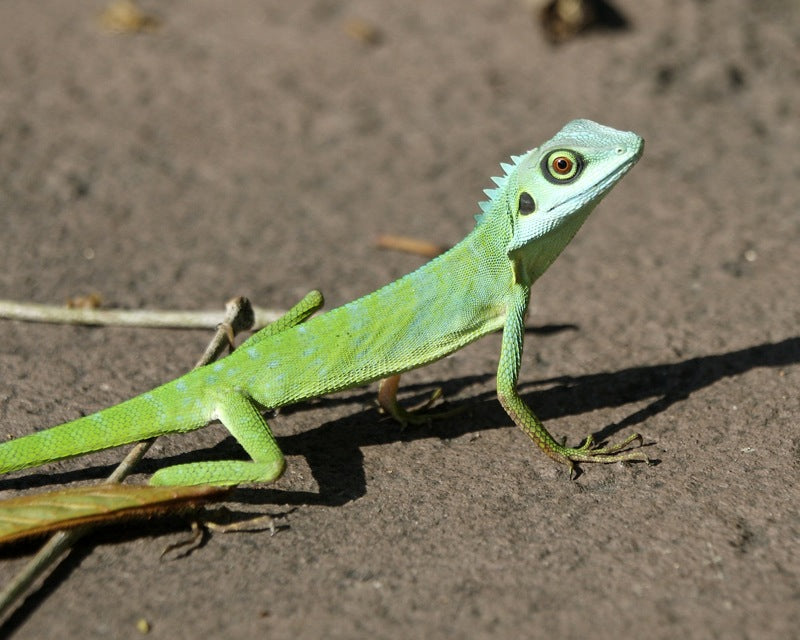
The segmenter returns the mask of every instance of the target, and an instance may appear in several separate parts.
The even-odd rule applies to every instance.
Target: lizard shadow
[[[278,436],[279,445],[286,455],[305,457],[318,488],[318,492],[266,487],[237,489],[232,499],[243,503],[339,506],[366,494],[367,484],[363,463],[362,447],[436,437],[447,440],[478,431],[510,427],[512,423],[496,400],[494,390],[482,392],[466,401],[466,413],[432,421],[429,426],[402,427],[378,414],[374,406],[374,388],[360,392],[314,400],[313,407],[322,408],[361,403],[370,407],[295,435]],[[690,396],[694,392],[727,377],[736,376],[758,367],[777,367],[800,363],[800,336],[773,343],[766,343],[730,352],[687,359],[681,362],[633,367],[613,372],[558,377],[520,382],[519,389],[525,400],[543,421],[649,400],[648,404],[618,422],[607,425],[593,434],[598,442],[640,424]],[[166,466],[202,460],[244,458],[244,453],[231,436],[212,447],[184,452],[178,455],[142,461],[140,470],[148,474]],[[38,473],[0,483],[0,488],[19,488],[70,482],[89,477],[106,477],[112,469],[111,465],[58,473]],[[446,397],[453,397],[466,388],[494,377],[494,371],[482,374],[451,379],[441,385]],[[433,384],[403,385],[403,394],[427,394]],[[284,415],[303,410],[311,405],[306,403],[283,410]]]
[[[618,422],[607,425],[593,434],[599,442],[644,422],[700,390],[728,377],[736,376],[758,367],[779,367],[800,363],[800,337],[719,354],[691,358],[675,363],[632,367],[615,372],[551,378],[520,383],[520,392],[542,421],[649,400],[648,404]],[[367,484],[363,463],[362,447],[434,437],[451,439],[481,430],[511,427],[511,422],[496,400],[494,390],[481,393],[468,402],[469,418],[459,415],[434,421],[428,426],[402,428],[386,418],[378,417],[374,408],[367,409],[298,434],[278,438],[282,450],[288,455],[300,455],[305,457],[319,488],[318,492],[266,488],[239,488],[234,497],[244,503],[259,504],[310,504],[338,506],[365,495]],[[446,396],[453,396],[461,389],[494,376],[489,373],[450,380],[442,386]],[[374,404],[374,390],[341,398],[324,399],[319,403],[360,402]],[[203,454],[228,458],[238,446],[230,437]],[[160,460],[153,468],[197,459],[195,451],[169,460]],[[405,391],[428,393],[431,384],[404,386]]]

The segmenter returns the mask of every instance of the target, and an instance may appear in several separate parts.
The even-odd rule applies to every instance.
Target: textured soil
[[[494,335],[404,379],[403,399],[415,402],[442,385],[448,404],[466,407],[460,415],[405,430],[379,416],[370,387],[283,411],[271,421],[290,464],[279,484],[239,489],[226,505],[237,516],[283,513],[278,533],[212,534],[186,557],[159,558],[164,547],[186,537],[189,521],[179,518],[110,528],[85,540],[0,628],[0,636],[19,638],[131,638],[145,619],[154,638],[513,638],[790,638],[800,626],[800,303],[797,285],[800,245],[800,11],[795,0],[613,0],[628,28],[594,29],[554,47],[526,2],[515,0],[441,0],[437,2],[141,1],[158,22],[141,33],[113,33],[98,20],[105,2],[0,2],[0,297],[48,304],[98,291],[106,305],[127,308],[215,309],[235,294],[282,309],[316,286],[334,307],[418,267],[423,257],[376,248],[376,236],[391,232],[451,245],[466,234],[498,163],[541,142],[575,116],[637,131],[648,140],[643,160],[611,193],[534,291],[520,390],[554,434],[576,444],[589,432],[613,439],[640,430],[656,464],[585,466],[577,481],[539,452],[502,411],[493,391],[500,336]],[[181,374],[198,358],[210,334],[196,331],[76,327],[1,321],[0,326],[0,437],[17,436],[109,406]],[[243,455],[236,442],[219,425],[158,441],[134,481],[170,463]],[[4,477],[2,495],[100,479],[123,454],[112,450]],[[11,579],[35,548],[24,545],[2,554],[0,582]],[[208,520],[226,517],[211,507]]]

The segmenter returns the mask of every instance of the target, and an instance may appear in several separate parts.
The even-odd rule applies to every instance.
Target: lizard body
[[[502,165],[505,175],[493,179],[498,188],[486,190],[488,198],[472,232],[456,246],[413,272],[364,297],[305,321],[321,302],[321,298],[291,310],[287,316],[250,337],[231,355],[111,408],[0,445],[0,474],[169,433],[185,432],[219,419],[253,459],[197,462],[160,469],[151,477],[151,485],[228,484],[275,481],[285,469],[284,458],[261,412],[392,376],[428,364],[495,330],[504,329],[497,379],[498,398],[512,419],[551,457],[570,466],[577,461],[647,460],[640,452],[623,451],[638,435],[606,448],[596,448],[590,438],[579,448],[568,448],[556,442],[519,396],[516,389],[522,354],[523,320],[533,282],[551,265],[599,201],[640,158],[644,141],[634,133],[619,131],[585,120],[572,121],[546,143]]]

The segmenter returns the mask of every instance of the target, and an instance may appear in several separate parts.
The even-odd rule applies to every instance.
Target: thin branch
[[[6,587],[0,594],[0,619],[11,607],[30,587],[34,581],[46,571],[54,567],[58,560],[94,527],[90,524],[54,534],[50,539]],[[226,304],[226,314],[222,323],[218,325],[214,336],[202,358],[194,367],[199,367],[216,359],[226,347],[231,346],[234,335],[251,327],[254,315],[252,306],[246,298],[237,298]],[[153,438],[136,444],[105,482],[110,483],[120,483],[129,474],[150,448],[155,440]]]
[[[61,306],[0,300],[0,318],[26,321],[69,324],[126,326],[168,328],[202,328],[206,329],[215,327],[219,321],[219,311],[183,311],[70,308]],[[281,317],[286,311],[251,306],[255,319],[252,328],[259,329]]]

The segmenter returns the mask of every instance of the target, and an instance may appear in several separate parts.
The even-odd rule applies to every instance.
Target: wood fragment
[[[66,306],[69,309],[96,309],[101,307],[102,303],[102,298],[100,294],[96,292],[81,296],[74,296],[67,299]]]
[[[375,46],[381,43],[383,39],[383,35],[380,29],[376,25],[361,18],[349,18],[343,25],[343,29],[346,35],[353,40],[365,45]]]
[[[160,27],[161,21],[153,15],[145,13],[133,0],[116,0],[109,4],[99,17],[100,25],[108,31],[115,33],[131,33],[152,32]]]
[[[549,0],[538,11],[538,18],[544,32],[550,42],[554,44],[559,44],[569,40],[588,30],[597,28],[618,30],[628,28],[628,22],[624,16],[605,0]]]
[[[433,258],[445,252],[448,248],[428,241],[405,236],[386,234],[382,234],[376,240],[376,246],[379,248],[395,250],[414,254],[429,258]]]

